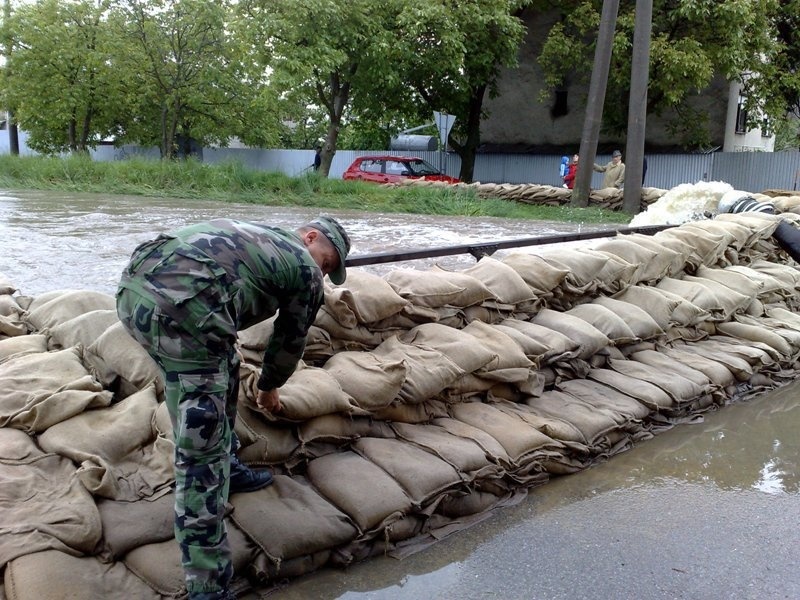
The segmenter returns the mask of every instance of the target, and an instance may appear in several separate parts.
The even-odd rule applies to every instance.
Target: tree
[[[403,67],[397,78],[383,82],[381,100],[388,103],[394,97],[410,106],[415,106],[418,116],[430,119],[434,110],[454,115],[457,119],[448,139],[449,144],[461,157],[460,179],[472,181],[476,153],[480,144],[480,124],[485,115],[483,104],[487,96],[495,98],[501,68],[516,66],[519,46],[526,31],[519,17],[521,9],[531,2],[522,0],[446,0],[437,2],[417,2],[413,9],[400,13],[398,36],[391,50],[397,63]]]
[[[106,20],[107,6],[104,2],[95,3],[89,0],[62,2],[55,0],[42,0],[34,4],[21,5],[14,13],[8,24],[14,44],[8,65],[11,75],[7,80],[3,102],[8,106],[15,106],[18,124],[29,133],[28,146],[43,153],[55,153],[63,151],[86,152],[113,130],[114,120],[113,108],[119,104],[114,81],[116,76],[109,65],[111,41]]]
[[[116,2],[116,21],[119,34],[129,40],[131,51],[117,58],[121,70],[127,74],[130,97],[135,99],[132,118],[126,121],[123,136],[141,143],[158,145],[162,158],[172,158],[191,141],[204,145],[211,143],[226,144],[233,135],[247,136],[252,143],[275,139],[277,128],[264,127],[263,111],[271,102],[258,93],[263,83],[259,71],[253,68],[245,47],[237,35],[236,23],[231,23],[232,10],[229,3],[200,0],[133,0]]]
[[[686,148],[709,145],[710,137],[705,116],[685,101],[690,96],[707,88],[715,76],[746,82],[745,74],[762,72],[776,46],[775,23],[777,0],[656,0],[654,4],[648,96],[648,114],[674,115],[671,121],[672,130]],[[552,28],[544,44],[539,60],[550,91],[574,79],[585,79],[589,73],[599,19],[600,1],[580,0],[559,3],[564,18]],[[626,129],[635,1],[622,2],[618,18],[605,104],[604,123],[607,131],[622,135]],[[753,97],[751,101],[759,103],[760,99]]]
[[[341,130],[345,123],[352,99],[371,90],[371,82],[381,70],[392,68],[386,59],[386,51],[392,39],[391,26],[403,3],[395,0],[284,0],[275,3],[271,0],[253,0],[242,3],[241,8],[250,18],[253,25],[250,31],[253,46],[262,49],[261,61],[271,69],[270,86],[307,99],[307,104],[319,106],[326,114],[327,122],[320,173],[327,176]]]

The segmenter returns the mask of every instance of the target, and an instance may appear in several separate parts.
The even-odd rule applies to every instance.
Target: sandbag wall
[[[770,237],[780,217],[746,213],[690,223],[649,236],[623,235],[583,248],[557,247],[484,259],[462,271],[397,269],[382,277],[351,268],[345,286],[328,288],[301,365],[280,392],[284,409],[279,419],[258,411],[253,401],[259,367],[272,322],[268,320],[239,334],[243,361],[237,427],[243,461],[275,469],[276,484],[254,493],[232,495],[228,525],[239,591],[305,573],[326,565],[346,565],[381,552],[403,557],[485,517],[490,509],[518,501],[532,485],[588,467],[697,414],[796,379],[800,349],[800,272]],[[178,547],[172,534],[172,433],[154,363],[122,329],[108,295],[77,290],[54,292],[32,298],[17,294],[11,282],[0,282],[0,551],[7,598],[14,600],[78,597],[173,598],[184,594]]]

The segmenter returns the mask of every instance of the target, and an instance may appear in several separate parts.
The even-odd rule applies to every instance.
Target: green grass
[[[103,193],[240,202],[274,206],[297,206],[377,212],[484,217],[607,224],[628,223],[630,215],[596,208],[575,208],[568,206],[539,206],[499,199],[480,199],[473,190],[426,187],[388,187],[368,183],[322,178],[313,173],[297,177],[290,177],[279,173],[254,170],[235,162],[213,165],[192,161],[161,161],[142,159],[108,162],[96,162],[87,157],[50,158],[1,155],[0,160],[0,188],[11,189],[61,190],[72,192]]]

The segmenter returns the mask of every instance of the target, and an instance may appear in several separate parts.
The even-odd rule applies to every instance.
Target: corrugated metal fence
[[[647,169],[644,186],[668,189],[683,183],[695,183],[702,180],[727,182],[735,188],[754,192],[770,189],[800,190],[800,152],[752,153],[716,153],[708,154],[659,154],[647,155]],[[561,157],[551,155],[491,154],[477,154],[473,180],[490,183],[531,183],[558,186],[562,184],[558,173]],[[313,162],[314,150],[278,150],[231,148],[205,148],[202,152],[202,161],[211,164],[235,161],[254,169],[282,172],[293,177],[308,171]],[[460,157],[453,153],[386,151],[352,151],[340,150],[334,155],[329,176],[338,179],[356,157],[368,154],[409,155],[419,156],[450,175],[458,176],[461,164]],[[159,157],[158,149],[127,146],[117,148],[102,146],[91,153],[96,160],[120,160],[133,156]],[[20,145],[22,154],[34,154],[26,146],[24,132],[20,132]],[[7,136],[0,135],[0,153],[8,153]],[[593,173],[592,187],[597,188],[602,184],[602,173]],[[596,157],[597,164],[604,164],[611,160],[607,154]]]

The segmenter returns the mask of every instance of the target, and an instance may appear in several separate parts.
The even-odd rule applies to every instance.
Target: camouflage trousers
[[[224,598],[233,574],[231,556],[224,520],[229,490],[230,457],[239,444],[233,433],[239,382],[239,359],[233,344],[209,343],[192,319],[176,320],[163,312],[154,299],[122,287],[117,293],[117,311],[120,319],[128,331],[149,353],[161,368],[164,377],[166,401],[173,428],[175,447],[175,535],[181,549],[187,589],[191,598]]]

